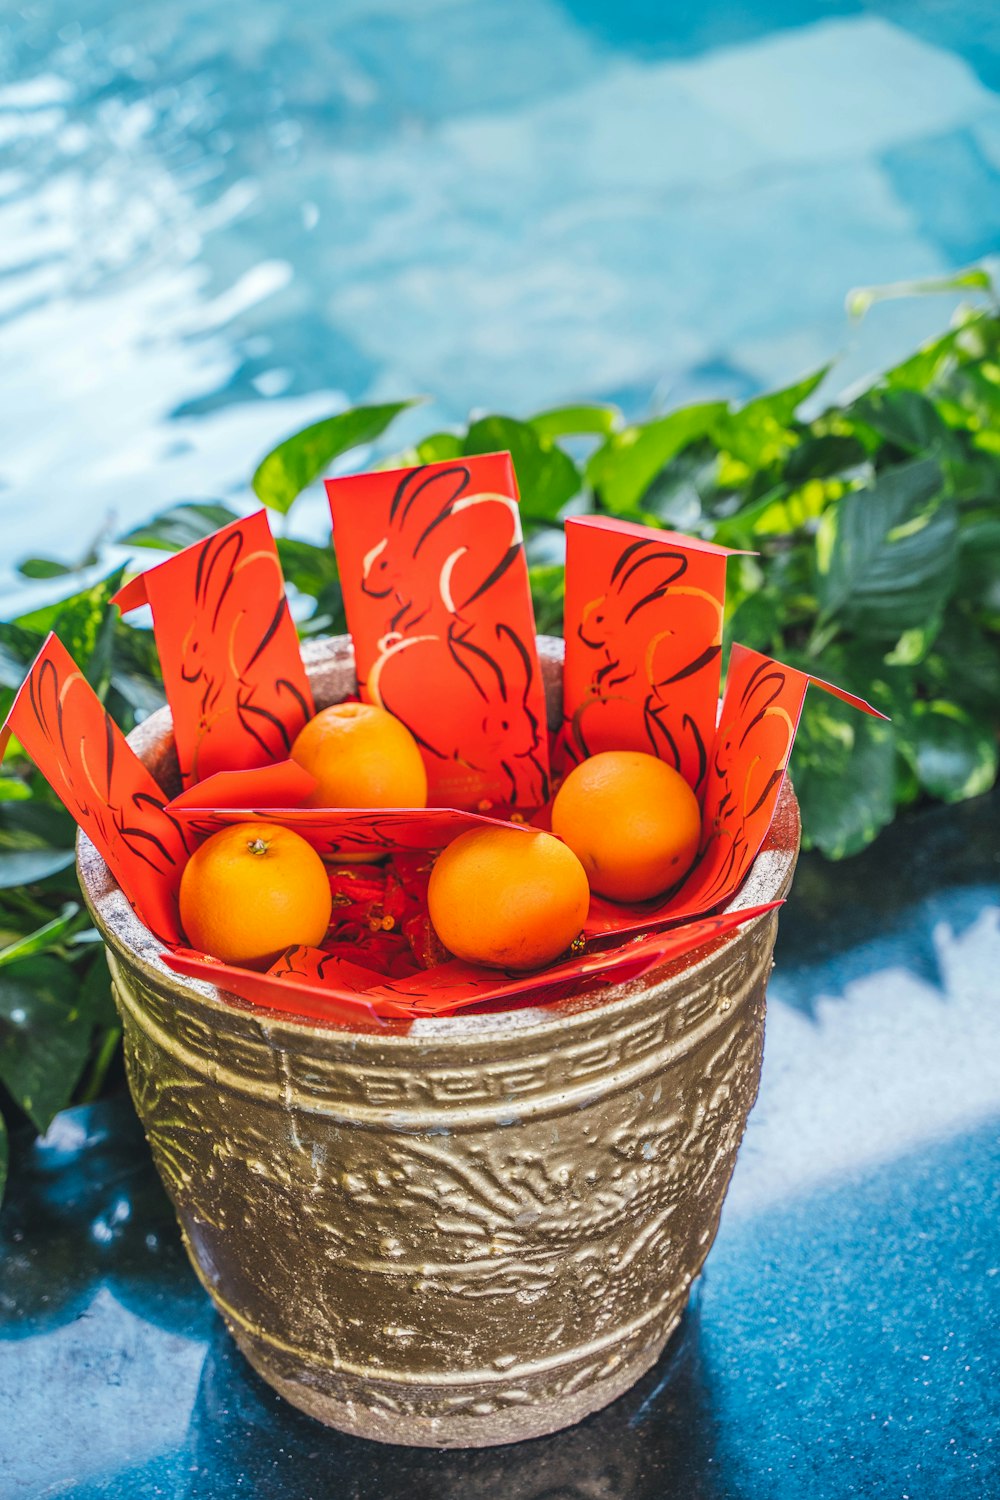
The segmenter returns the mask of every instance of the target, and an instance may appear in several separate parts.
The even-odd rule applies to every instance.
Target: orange
[[[359,807],[423,808],[427,803],[427,775],[416,741],[407,727],[387,711],[375,705],[351,702],[334,705],[321,711],[303,727],[292,746],[291,757],[317,778],[317,786],[305,805],[328,808]]]
[[[324,864],[312,847],[294,831],[266,823],[243,823],[227,827],[209,837],[192,855],[182,874],[179,894],[181,923],[192,946],[220,960],[240,965],[263,966],[291,945],[319,945],[329,927],[332,905],[331,889]]]
[[[428,904],[431,921],[442,943],[459,959],[505,969],[524,970],[545,966],[566,950],[581,931],[589,905],[589,889],[583,867],[570,849],[546,832],[499,828],[477,828],[460,835],[437,857],[428,886]]]
[[[690,869],[698,850],[701,829],[700,810],[694,793],[677,771],[652,755],[636,751],[606,751],[590,757],[570,772],[553,802],[552,829],[580,858],[593,891],[616,901],[638,902],[659,894],[676,884]]]

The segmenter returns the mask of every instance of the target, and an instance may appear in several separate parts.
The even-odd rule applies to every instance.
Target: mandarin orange
[[[292,746],[291,757],[317,778],[317,785],[306,805],[317,807],[360,807],[425,808],[427,801],[427,775],[416,740],[404,724],[380,706],[349,701],[321,710],[303,727]]]
[[[570,772],[556,796],[552,810],[552,829],[580,858],[593,891],[616,901],[637,902],[658,895],[677,883],[689,870],[698,851],[701,829],[700,807],[692,790],[676,770],[650,754],[634,751],[605,751],[588,758]]]
[[[301,836],[291,830],[265,823],[245,823],[229,826],[210,836],[192,855],[182,874],[179,896],[181,922],[191,946],[220,960],[238,965],[261,966],[294,944],[317,946],[325,935],[331,918],[332,898],[327,872],[319,855]]]
[[[458,836],[436,859],[427,891],[430,918],[443,945],[457,957],[467,961],[512,970],[534,969],[551,962],[567,949],[583,927],[589,904],[589,889],[582,865],[569,848],[544,831],[501,828],[476,828]]]

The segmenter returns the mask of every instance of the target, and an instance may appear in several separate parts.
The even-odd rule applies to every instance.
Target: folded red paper
[[[264,511],[234,522],[134,578],[114,596],[123,613],[148,603],[152,610],[155,639],[172,717],[182,782],[185,787],[218,773],[260,766],[287,755],[299,730],[314,713],[311,689],[301,659],[295,627],[289,612],[279,558]]]
[[[166,811],[164,794],[130,746],[61,642],[50,634],[35,659],[0,732],[0,760],[12,733],[103,857],[136,914],[161,942],[179,942],[181,934],[177,903],[179,880],[190,850],[183,827]]]
[[[361,696],[401,718],[420,744],[428,773],[431,804],[485,810],[492,804],[534,809],[548,795],[548,756],[545,709],[514,473],[509,454],[504,453],[326,481],[345,608],[354,645]]]
[[[177,798],[167,806],[170,813],[196,842],[230,825],[250,821],[272,822],[291,829],[306,839],[328,864],[347,859],[378,859],[390,853],[413,852],[441,849],[459,834],[477,826],[520,827],[518,823],[461,810],[446,808],[408,809],[318,809],[292,806],[276,807],[255,804],[239,807],[200,805],[199,786],[188,790],[186,803]]]
[[[646,749],[677,766],[699,793],[703,811],[699,856],[680,888],[639,907],[592,898],[581,952],[532,975],[501,973],[447,958],[430,924],[426,899],[430,854],[470,827],[502,825],[519,807],[544,824],[548,777],[545,713],[513,472],[506,454],[329,482],[340,568],[363,694],[404,718],[422,744],[437,805],[424,809],[318,809],[305,806],[316,780],[287,756],[293,737],[314,706],[284,596],[276,550],[263,514],[233,524],[133,581],[118,597],[124,608],[151,603],[186,789],[169,804],[60,643],[50,636],[17,696],[2,737],[14,733],[96,845],[138,915],[165,946],[167,965],[276,1011],[366,1025],[448,1014],[462,1007],[534,1002],[629,978],[684,956],[771,907],[710,916],[733,901],[768,833],[810,681],[869,714],[878,712],[856,696],[739,645],[733,647],[721,710],[717,705],[726,549],[606,518],[576,519],[568,527],[564,749],[568,762],[609,747]],[[264,975],[232,967],[184,948],[176,892],[187,855],[211,832],[248,819],[272,821],[301,833],[322,855],[330,870],[334,917],[322,948],[291,950]]]
[[[585,929],[587,937],[642,932],[696,918],[730,900],[744,880],[767,835],[787,768],[807,689],[811,683],[872,716],[886,718],[864,700],[822,680],[738,644],[732,648],[719,724],[711,743],[705,782],[701,844],[696,863],[678,890],[643,906],[626,907],[593,896]]]
[[[561,747],[569,764],[606,750],[638,750],[658,756],[678,770],[699,795],[703,792],[719,697],[726,563],[730,550],[707,542],[606,517],[582,517],[566,521],[566,636]]]
[[[579,955],[529,975],[502,972],[454,960],[402,979],[387,981],[382,975],[353,963],[346,963],[328,950],[300,947],[288,951],[265,976],[227,967],[187,950],[163,954],[164,962],[177,972],[216,983],[257,1004],[262,996],[278,996],[282,1009],[292,1008],[283,1002],[294,993],[306,1008],[299,1013],[320,1017],[325,1003],[342,1011],[356,1006],[360,1015],[396,1020],[446,1016],[462,1009],[499,1002],[550,1003],[570,993],[583,994],[591,982],[602,985],[627,983],[682,957],[686,957],[783,903],[774,902],[701,920],[670,932],[656,933],[598,953]]]

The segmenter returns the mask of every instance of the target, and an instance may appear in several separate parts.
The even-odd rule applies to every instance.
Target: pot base
[[[606,1376],[572,1392],[515,1405],[480,1402],[455,1388],[436,1387],[441,1407],[461,1401],[464,1409],[423,1416],[399,1408],[388,1384],[369,1379],[364,1385],[363,1399],[355,1401],[331,1395],[309,1382],[306,1369],[298,1379],[276,1371],[273,1350],[247,1334],[246,1330],[227,1321],[230,1333],[257,1374],[283,1398],[316,1420],[349,1435],[389,1445],[445,1449],[493,1447],[541,1437],[575,1425],[620,1398],[657,1362],[680,1320],[683,1304],[664,1331],[632,1358],[615,1366]],[[412,1402],[414,1392],[411,1386],[406,1398]]]

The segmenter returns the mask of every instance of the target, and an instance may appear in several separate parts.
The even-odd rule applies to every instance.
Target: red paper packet
[[[430,803],[486,811],[497,804],[530,809],[546,801],[549,775],[545,705],[511,455],[504,453],[326,481],[346,612],[354,645],[361,696],[386,708],[408,726],[420,745],[428,771]]]
[[[51,634],[43,645],[15,699],[0,734],[0,760],[12,733],[102,856],[137,915],[160,941],[170,943],[181,939],[176,893],[189,848],[183,827],[166,811],[164,794],[130,746],[61,642]]]
[[[569,764],[603,751],[625,749],[652,753],[677,769],[700,796],[703,792],[719,697],[726,563],[730,550],[673,533],[602,517],[586,517],[567,520],[563,750]]]
[[[655,901],[629,907],[593,896],[585,929],[588,937],[642,932],[696,918],[729,901],[739,889],[767,835],[787,769],[805,696],[810,683],[875,717],[886,718],[863,699],[739,644],[733,646],[718,728],[713,739],[705,783],[701,845],[695,866],[677,891]]]
[[[325,1001],[349,1011],[355,1004],[364,1016],[393,1020],[441,1017],[475,1006],[514,1002],[549,1003],[596,982],[614,984],[632,981],[668,963],[691,954],[783,904],[774,902],[706,919],[668,932],[655,933],[599,953],[580,955],[530,974],[504,973],[454,959],[404,979],[386,980],[382,975],[324,949],[297,947],[281,957],[266,976],[217,965],[214,961],[188,951],[163,954],[165,964],[188,977],[206,979],[260,1004],[262,982],[284,984],[287,992],[280,995],[282,1010],[295,993],[301,997],[306,1015],[318,1014]]]
[[[133,579],[114,596],[123,614],[147,602],[152,609],[155,638],[172,716],[182,782],[185,787],[214,775],[262,765],[287,757],[297,733],[314,713],[312,693],[301,659],[295,627],[289,613],[280,563],[265,513],[260,511],[225,527]]]

